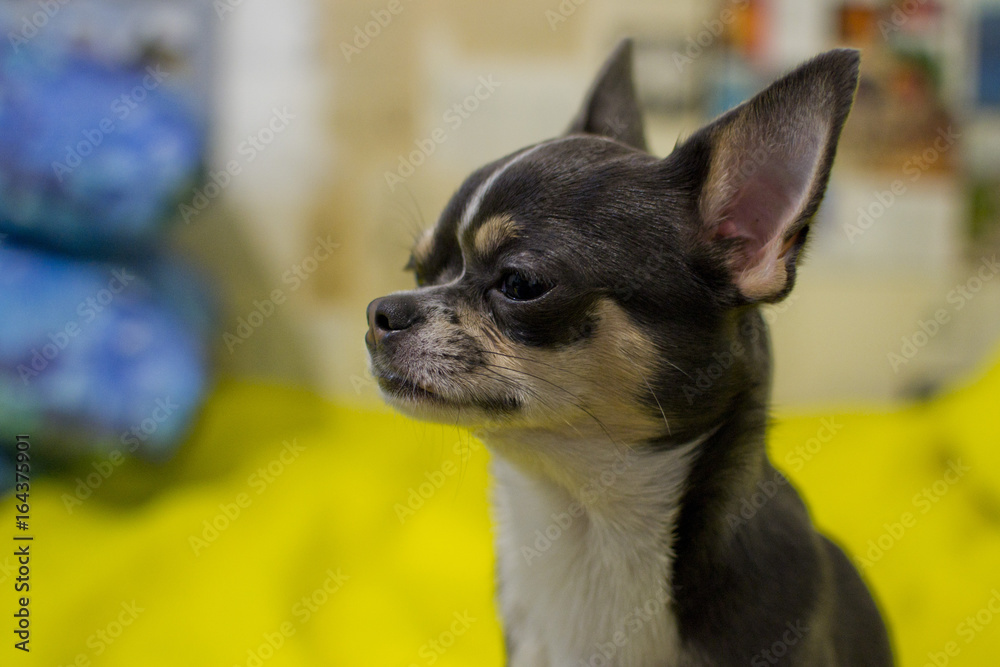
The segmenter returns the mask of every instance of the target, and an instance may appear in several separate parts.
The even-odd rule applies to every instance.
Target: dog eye
[[[526,301],[539,298],[549,290],[550,286],[538,280],[528,277],[517,271],[506,274],[500,282],[498,288],[501,293],[509,299],[516,301]]]
[[[425,287],[428,283],[427,278],[417,265],[413,257],[411,256],[408,262],[404,267],[404,271],[407,271],[413,274],[417,288]]]

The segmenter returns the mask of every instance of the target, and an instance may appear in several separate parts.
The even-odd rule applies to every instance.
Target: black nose
[[[381,343],[385,337],[395,332],[406,330],[414,324],[417,318],[417,304],[415,299],[408,295],[398,295],[377,299],[371,302],[367,309],[367,316],[369,327],[366,337],[366,342],[371,346]]]

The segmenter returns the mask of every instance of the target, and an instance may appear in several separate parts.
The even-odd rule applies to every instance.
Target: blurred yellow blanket
[[[176,460],[165,466],[127,462],[111,455],[60,478],[35,481],[31,492],[30,654],[14,649],[17,602],[14,499],[5,498],[0,515],[9,547],[0,552],[0,615],[4,620],[0,665],[161,667],[194,666],[501,666],[501,635],[492,602],[492,552],[487,500],[487,453],[482,446],[454,428],[417,424],[386,412],[328,404],[301,390],[228,382],[216,390],[194,435]],[[780,417],[771,436],[773,459],[803,491],[819,526],[844,544],[870,581],[888,617],[902,666],[995,665],[1000,645],[1000,364],[968,386],[930,403],[889,412]]]

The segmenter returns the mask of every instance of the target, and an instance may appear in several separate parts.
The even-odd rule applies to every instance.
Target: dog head
[[[368,308],[367,344],[373,373],[387,401],[417,418],[491,429],[523,428],[604,435],[618,442],[687,437],[710,427],[740,388],[769,382],[768,352],[757,304],[782,300],[793,287],[797,261],[826,185],[839,134],[854,98],[859,59],[856,51],[838,49],[816,57],[692,135],[663,160],[648,154],[631,74],[631,44],[626,40],[610,56],[566,135],[518,151],[474,171],[452,198],[435,226],[416,242],[410,262],[418,287],[372,301]]]

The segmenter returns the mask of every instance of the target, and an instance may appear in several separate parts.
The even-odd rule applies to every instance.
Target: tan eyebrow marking
[[[485,258],[496,252],[508,241],[518,236],[518,226],[509,215],[493,216],[481,224],[475,232],[473,247],[479,256]]]
[[[432,248],[433,234],[434,230],[432,228],[425,231],[415,243],[411,253],[411,262],[414,268],[424,265],[429,260]]]

